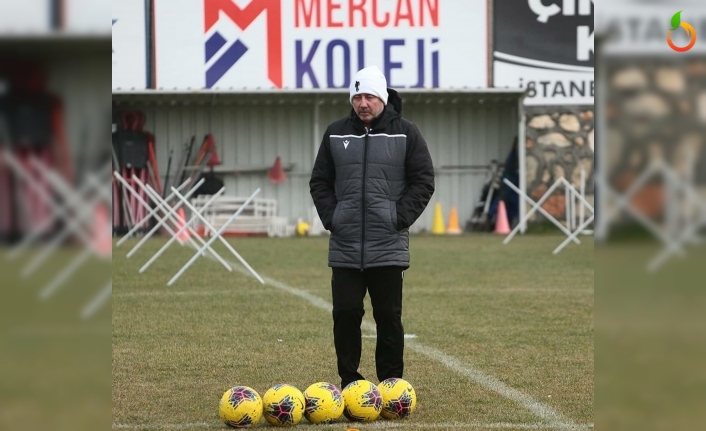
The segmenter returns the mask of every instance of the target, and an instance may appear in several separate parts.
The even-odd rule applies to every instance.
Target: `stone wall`
[[[606,64],[608,87],[606,105],[607,130],[606,135],[606,153],[610,186],[618,192],[625,192],[650,164],[659,160],[672,167],[681,179],[689,179],[697,192],[706,198],[706,160],[704,126],[706,122],[706,61],[699,58],[685,56],[666,59],[651,59],[631,60],[611,58]],[[659,218],[665,204],[664,188],[660,179],[655,177],[633,194],[630,203],[636,210],[649,217]]]
[[[680,64],[674,61],[659,62],[654,60],[631,64],[615,61],[608,66],[608,79],[609,87],[606,112],[608,129],[606,134],[609,169],[613,182],[633,172],[639,172],[657,158],[667,161],[681,173],[685,173],[690,169],[696,169],[697,183],[706,183],[706,175],[698,175],[706,166],[702,148],[704,141],[704,126],[706,122],[706,60],[686,60]]]
[[[567,179],[578,190],[580,189],[581,169],[585,170],[585,187],[587,200],[592,203],[594,190],[594,113],[593,106],[581,107],[526,107],[526,143],[527,191],[534,200],[539,199],[556,180],[562,177]],[[543,204],[543,208],[560,220],[564,217],[566,204],[564,189],[560,188]]]
[[[706,61],[700,58],[681,57],[660,61],[655,59],[643,60],[611,58],[606,64],[606,121],[605,146],[609,184],[618,192],[624,192],[647,166],[657,159],[666,160],[679,174],[693,176],[694,186],[706,197],[706,132]],[[527,191],[536,200],[560,177],[565,177],[578,189],[581,169],[585,169],[587,174],[586,193],[588,202],[593,202],[594,184],[594,112],[592,106],[577,107],[526,107]],[[657,216],[663,208],[662,190],[658,180],[636,191],[631,203],[637,210],[649,216]],[[565,208],[564,192],[560,190],[545,203],[544,208],[563,222]]]

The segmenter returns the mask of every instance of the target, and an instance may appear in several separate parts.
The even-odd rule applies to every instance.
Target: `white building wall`
[[[169,152],[174,147],[172,173],[184,145],[196,134],[195,155],[206,133],[213,133],[223,166],[241,169],[262,168],[259,172],[223,174],[227,194],[249,196],[256,187],[263,187],[261,196],[278,200],[278,215],[288,217],[293,224],[298,217],[306,218],[313,203],[309,194],[308,183],[319,143],[327,124],[350,113],[347,94],[271,94],[167,95],[117,95],[113,102],[113,110],[141,109],[147,116],[146,129],[154,133],[161,176],[165,175]],[[486,172],[482,167],[494,160],[503,162],[518,131],[517,94],[427,94],[404,94],[403,116],[417,124],[429,146],[436,170],[436,192],[428,208],[413,227],[412,231],[431,230],[434,203],[441,202],[447,221],[451,205],[457,207],[460,225],[464,228],[481,193]],[[286,183],[271,185],[263,168],[272,165],[278,155],[285,166],[291,166]]]

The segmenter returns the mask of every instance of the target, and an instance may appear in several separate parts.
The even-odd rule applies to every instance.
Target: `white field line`
[[[362,424],[342,422],[326,425],[317,425],[316,430],[331,429],[341,430],[343,425],[363,429],[444,429],[475,430],[492,430],[496,429],[507,430],[566,430],[589,431],[593,429],[593,424],[580,425],[566,424],[526,423],[460,423],[456,422],[450,423],[419,423],[404,421],[396,422],[382,421]],[[172,424],[164,423],[142,424],[134,424],[114,423],[111,429],[142,430],[178,430],[201,429],[222,429],[223,425],[217,421],[212,423],[196,423]]]
[[[155,290],[138,291],[119,293],[114,293],[112,297],[139,297],[162,296],[204,296],[231,295],[237,292],[232,289],[227,290],[194,291],[179,291],[161,290],[153,291]]]
[[[407,339],[415,339],[419,337],[415,334],[404,334],[404,338]],[[368,338],[375,339],[378,337],[374,334],[365,334],[361,336],[363,337],[361,338]]]
[[[549,406],[534,399],[530,396],[520,391],[509,386],[498,379],[479,370],[469,366],[451,356],[446,354],[439,350],[430,347],[424,346],[416,342],[406,342],[406,346],[411,349],[441,363],[447,367],[466,377],[480,385],[506,398],[516,402],[531,411],[537,416],[553,425],[574,425],[560,413],[554,410]]]
[[[523,406],[552,427],[546,429],[580,429],[579,425],[573,423],[551,407],[536,400],[524,393],[507,385],[498,379],[460,361],[436,349],[425,346],[415,341],[411,340],[406,343],[407,347],[444,365],[448,368],[468,378],[477,384]],[[265,283],[286,292],[305,300],[314,306],[328,312],[332,311],[332,304],[320,297],[268,277],[263,277]],[[365,330],[375,333],[375,324],[365,319],[360,327]],[[233,269],[249,277],[250,275],[246,270],[233,262]]]

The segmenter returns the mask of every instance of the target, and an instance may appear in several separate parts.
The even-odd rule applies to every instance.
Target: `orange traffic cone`
[[[209,167],[213,167],[219,165],[223,164],[222,163],[214,147],[213,151],[207,164]]]
[[[286,181],[287,177],[284,171],[280,157],[277,157],[273,166],[273,167],[268,170],[267,173],[271,183],[276,184]]]
[[[177,232],[182,229],[185,225],[185,221],[186,219],[184,209],[180,207],[177,211]],[[178,234],[178,239],[183,243],[189,240],[190,237],[188,229],[184,229]]]
[[[462,233],[462,231],[460,227],[459,227],[457,211],[455,207],[451,208],[449,223],[447,230],[448,235],[449,234],[453,234],[457,235]]]
[[[107,208],[103,205],[97,205],[94,211],[94,220],[92,232],[92,239],[94,248],[101,257],[110,257],[112,253],[112,241],[110,233],[111,229],[111,223],[108,217]]]
[[[504,201],[500,200],[498,208],[496,225],[495,226],[495,233],[503,235],[508,235],[511,231],[508,220],[505,206]]]

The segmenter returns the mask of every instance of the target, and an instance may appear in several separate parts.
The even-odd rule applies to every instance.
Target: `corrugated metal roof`
[[[230,87],[228,88],[196,89],[167,89],[163,88],[155,89],[124,89],[118,88],[113,90],[113,95],[195,95],[215,95],[236,94],[241,95],[245,94],[254,95],[277,94],[295,94],[314,95],[337,94],[347,94],[349,89],[301,89],[285,88],[281,89],[275,88],[259,88],[255,89]],[[527,89],[504,87],[463,87],[455,88],[454,87],[441,89],[435,88],[431,89],[423,88],[395,89],[401,94],[511,94],[522,95],[526,93]]]
[[[179,92],[171,93],[149,92],[113,93],[113,105],[124,107],[137,105],[146,106],[211,106],[304,105],[349,104],[348,91],[329,91],[318,93],[301,91],[253,92],[235,92],[229,93],[217,92],[207,93],[199,92],[187,93]],[[525,91],[516,89],[495,89],[491,91],[400,91],[403,103],[452,104],[515,103],[525,96]]]

